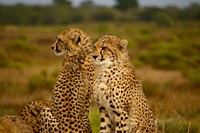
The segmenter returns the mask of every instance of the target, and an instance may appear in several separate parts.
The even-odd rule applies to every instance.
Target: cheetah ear
[[[81,39],[79,35],[71,35],[70,37],[74,42],[75,44],[79,44],[80,41],[81,43]]]
[[[66,34],[66,31],[64,30],[60,32],[63,34]]]
[[[122,39],[121,41],[120,39],[119,45],[119,49],[122,50],[126,48],[128,44],[128,41],[126,39]]]

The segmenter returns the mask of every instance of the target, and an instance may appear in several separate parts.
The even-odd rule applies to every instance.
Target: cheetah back
[[[53,130],[57,130],[65,132],[91,132],[91,129],[88,117],[90,100],[91,99],[92,89],[91,87],[93,83],[94,71],[94,67],[90,54],[94,49],[94,47],[89,38],[85,33],[78,29],[67,29],[69,30],[64,30],[58,33],[56,42],[52,45],[52,49],[56,55],[62,56],[61,55],[65,56],[61,71],[59,72],[56,83],[54,87],[52,99],[53,103],[52,111],[48,111],[53,113],[48,115],[51,116],[56,120],[58,124],[58,128]],[[46,121],[51,121],[50,119]]]

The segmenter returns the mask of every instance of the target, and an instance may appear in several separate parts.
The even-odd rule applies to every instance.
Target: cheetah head
[[[120,61],[127,57],[127,52],[126,47],[128,43],[128,41],[124,39],[121,39],[115,36],[111,35],[106,35],[98,39],[95,43],[96,50],[93,54],[92,56],[93,56],[95,64],[99,65],[103,64],[107,64],[111,63],[115,61]]]
[[[51,46],[52,49],[55,54],[55,55],[60,56],[73,54],[75,52],[77,53],[81,51],[82,48],[83,50],[83,46],[85,46],[90,39],[89,39],[85,33],[78,29],[73,28],[69,28],[71,29],[63,30],[56,35],[56,39],[55,43]]]

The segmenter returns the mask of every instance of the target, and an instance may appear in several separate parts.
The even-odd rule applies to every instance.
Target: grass
[[[91,23],[89,28],[84,24],[73,24],[65,26],[5,26],[0,26],[0,45],[1,43],[0,53],[0,115],[10,114],[16,115],[22,107],[30,101],[38,99],[49,100],[51,96],[51,90],[55,82],[57,74],[61,67],[63,58],[55,56],[50,47],[54,42],[56,33],[65,28],[74,27],[84,30],[94,40],[105,34],[113,34],[126,39],[129,41],[128,49],[131,61],[136,67],[138,76],[142,81],[145,93],[152,108],[156,118],[158,118],[159,131],[163,133],[196,133],[200,132],[200,102],[200,96],[199,98],[200,90],[199,86],[200,80],[199,73],[200,59],[199,54],[200,44],[199,46],[200,39],[199,38],[200,32],[197,27],[200,27],[199,22],[185,22],[175,23],[170,27],[160,27],[150,23],[132,23],[126,22],[122,23],[116,22],[118,23]],[[99,114],[96,106],[92,106],[90,110],[90,120],[94,133],[99,132]]]
[[[98,109],[98,107],[94,106],[93,105],[90,109],[90,112],[89,117],[92,128],[92,130],[94,133],[98,133],[100,128],[100,115]]]
[[[46,70],[42,70],[39,74],[35,75],[34,75],[31,77],[30,78],[28,81],[27,85],[27,89],[30,89],[27,91],[31,93],[34,92],[36,90],[45,89],[49,89],[50,91],[52,87],[53,89],[54,82],[52,82],[54,81],[56,77],[54,77],[54,80],[52,81],[50,78],[52,78],[47,76],[47,72]]]

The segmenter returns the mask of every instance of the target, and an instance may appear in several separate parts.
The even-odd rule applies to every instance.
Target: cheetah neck
[[[66,57],[65,57],[63,62],[62,69],[66,71],[70,71],[68,70],[70,69],[74,71],[78,70],[76,69],[82,70],[80,69],[84,69],[84,64],[85,64],[89,61],[87,60],[88,56],[87,55],[83,55],[79,54],[81,55],[76,54],[78,55],[74,55]]]

